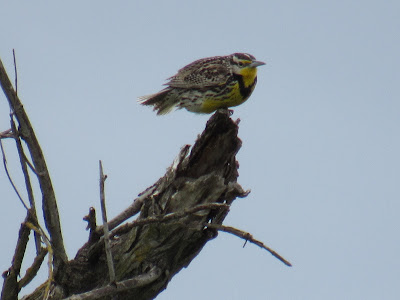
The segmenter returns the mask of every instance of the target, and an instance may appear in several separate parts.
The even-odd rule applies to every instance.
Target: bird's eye
[[[240,67],[243,67],[244,65],[245,64],[241,61],[239,61],[238,64]]]

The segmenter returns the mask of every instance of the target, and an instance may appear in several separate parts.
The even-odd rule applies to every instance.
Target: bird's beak
[[[253,61],[249,66],[249,67],[253,67],[254,68],[260,66],[267,64],[266,63],[259,61]]]

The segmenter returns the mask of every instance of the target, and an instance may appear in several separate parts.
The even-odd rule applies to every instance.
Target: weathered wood
[[[224,206],[220,208],[206,209],[165,221],[148,223],[140,226],[130,227],[126,224],[115,228],[112,232],[111,247],[115,268],[116,279],[115,292],[122,299],[152,299],[167,287],[168,283],[183,267],[187,267],[202,249],[206,243],[217,236],[217,230],[204,227],[207,222],[221,225],[229,210]],[[199,205],[214,203],[222,203],[231,204],[235,198],[247,195],[237,182],[238,166],[235,156],[241,146],[241,140],[237,137],[238,127],[236,122],[232,121],[227,110],[219,110],[211,117],[204,131],[190,151],[188,146],[183,147],[179,155],[163,177],[143,193],[147,195],[143,200],[138,220],[145,220],[150,217],[160,217],[190,209]],[[75,258],[67,263],[63,272],[59,272],[52,289],[52,300],[80,294],[107,286],[109,280],[104,248],[104,240],[100,235],[99,239],[92,239],[79,250]],[[156,276],[151,277],[152,281],[142,286],[133,286],[119,291],[118,284],[129,279],[144,276],[156,268]],[[39,299],[43,295],[44,287],[40,287],[25,299]],[[90,299],[111,299],[110,296],[104,296],[104,291],[113,289],[102,289],[103,294],[92,295]],[[128,230],[118,230],[125,226]]]

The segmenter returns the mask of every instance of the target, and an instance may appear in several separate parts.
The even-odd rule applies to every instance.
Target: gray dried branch
[[[37,215],[34,197],[33,195],[33,191],[28,170],[27,165],[27,161],[25,153],[20,139],[18,133],[14,120],[11,115],[10,121],[12,132],[13,132],[15,141],[19,156],[22,171],[24,176],[25,182],[25,187],[27,192],[28,198],[30,204],[30,208],[31,218],[33,223],[38,225],[39,223],[38,218],[37,220]],[[40,236],[34,231],[34,236],[36,251],[36,255],[40,255],[39,254],[41,250],[41,245]]]
[[[27,244],[29,240],[30,228],[25,224],[31,220],[29,210],[27,210],[27,215],[24,223],[22,223],[19,231],[19,235],[16,247],[12,261],[11,266],[7,271],[2,274],[4,279],[4,281],[1,296],[1,300],[11,300],[18,299],[18,294],[20,290],[17,279],[20,274],[21,270],[22,261],[25,254]]]
[[[0,141],[1,139],[12,138],[13,136],[13,134],[11,129],[8,129],[2,132],[0,132]]]
[[[96,289],[92,290],[88,292],[76,295],[71,296],[63,300],[82,300],[91,299],[91,300],[103,298],[108,296],[115,295],[116,293],[129,291],[129,290],[142,287],[151,283],[160,277],[161,273],[160,269],[156,267],[152,267],[147,273],[136,276],[133,278],[118,282]]]
[[[105,249],[108,269],[109,276],[110,282],[111,283],[115,282],[115,273],[113,259],[110,246],[109,230],[107,222],[107,217],[105,199],[105,191],[104,193],[105,185],[105,180],[107,179],[107,175],[104,175],[103,170],[102,162],[100,161],[99,160],[99,165],[100,177],[99,181],[100,185],[100,199],[102,215],[103,226],[104,238]]]
[[[143,193],[137,198],[134,201],[130,206],[117,216],[110,221],[108,223],[109,230],[111,230],[115,228],[128,219],[133,216],[140,212],[140,210],[143,204],[144,199],[150,195],[151,195],[152,190],[151,188]],[[100,235],[103,231],[103,224],[102,226],[98,226],[95,231],[97,235]]]
[[[24,287],[31,282],[36,275],[42,264],[44,259],[48,252],[48,248],[41,248],[40,252],[39,253],[35,258],[32,264],[27,270],[25,275],[18,283],[19,289],[23,288]]]
[[[24,109],[22,104],[15,91],[8,76],[1,60],[0,61],[0,82],[1,86],[10,106],[12,112],[17,120],[20,130],[20,136],[26,143],[32,159],[35,170],[39,173],[38,179],[42,194],[42,206],[45,219],[45,225],[49,232],[52,246],[54,250],[54,262],[55,272],[57,272],[59,266],[67,262],[67,257],[62,236],[59,215],[54,191],[51,180],[41,148],[29,119]]]
[[[3,166],[6,173],[7,177],[17,196],[20,201],[26,210],[28,211],[29,209],[27,205],[23,199],[14,182],[13,179],[12,179],[7,166],[7,160],[4,148],[1,139],[0,142],[0,147],[2,155],[3,161]]]
[[[90,206],[88,215],[87,215],[82,219],[87,222],[88,222],[88,224],[86,228],[86,230],[90,230],[89,239],[89,243],[93,243],[97,241],[98,241],[99,235],[95,233],[96,227],[96,212],[94,208],[95,207],[91,207]]]
[[[15,49],[13,49],[13,59],[14,65],[15,81],[15,93],[17,97],[18,95],[18,76],[17,69],[16,58]]]
[[[275,257],[286,265],[291,267],[292,265],[289,261],[284,258],[274,250],[266,245],[260,241],[256,240],[250,233],[246,232],[243,231],[233,227],[216,224],[213,224],[207,223],[203,225],[209,228],[216,229],[219,231],[230,233],[243,239],[247,242],[248,241],[268,251],[269,252]]]

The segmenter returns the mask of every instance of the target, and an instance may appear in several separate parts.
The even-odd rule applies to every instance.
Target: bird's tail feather
[[[157,93],[143,96],[139,97],[138,102],[143,105],[150,105],[154,106],[153,110],[157,111],[158,116],[159,115],[163,115],[169,113],[176,105],[175,97],[172,96],[170,92],[171,92],[171,88],[167,88]]]

